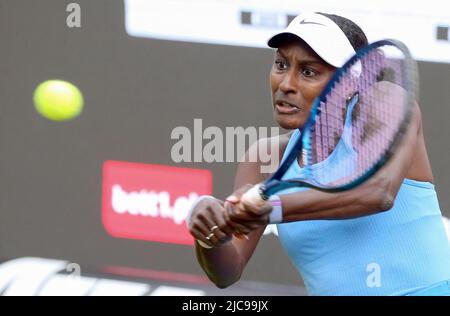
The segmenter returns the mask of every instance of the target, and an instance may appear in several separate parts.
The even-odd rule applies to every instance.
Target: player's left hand
[[[248,202],[241,202],[241,196],[253,186],[251,185],[245,185],[237,190],[225,200],[224,206],[227,213],[227,217],[230,221],[231,226],[233,222],[239,224],[245,227],[249,230],[252,230],[269,223],[269,215],[272,210],[272,204],[267,201],[262,204],[258,206]]]

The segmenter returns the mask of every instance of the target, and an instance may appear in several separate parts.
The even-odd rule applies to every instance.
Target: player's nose
[[[298,86],[299,82],[298,81],[298,77],[294,71],[288,71],[290,72],[285,73],[282,78],[279,85],[279,89],[285,94],[296,93],[298,90]]]

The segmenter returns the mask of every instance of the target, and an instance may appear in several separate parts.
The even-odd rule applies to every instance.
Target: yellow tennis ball
[[[38,85],[34,93],[33,99],[36,110],[43,116],[48,119],[56,121],[63,121],[72,119],[76,117],[81,113],[84,104],[83,95],[77,87],[71,83],[60,80],[48,80]]]

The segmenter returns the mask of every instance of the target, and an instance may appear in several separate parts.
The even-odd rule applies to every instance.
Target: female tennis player
[[[309,295],[450,295],[450,247],[445,233],[424,140],[419,106],[415,104],[412,117],[402,142],[389,162],[367,181],[353,189],[338,193],[327,193],[311,189],[293,188],[279,192],[261,205],[241,201],[241,197],[250,187],[265,180],[269,175],[261,172],[262,163],[245,161],[239,165],[235,180],[235,192],[224,201],[211,197],[203,197],[197,201],[188,218],[189,230],[196,240],[196,255],[207,276],[220,288],[228,287],[239,279],[268,223],[277,223],[279,238],[290,259],[302,277]],[[248,150],[247,155],[253,155],[259,146],[275,148],[267,144],[276,143],[281,158],[300,136],[298,129],[307,121],[313,101],[322,91],[335,72],[357,50],[368,45],[366,36],[356,24],[344,17],[320,13],[308,13],[295,18],[286,30],[273,36],[267,44],[277,49],[270,75],[274,118],[281,127],[292,131],[277,138],[261,139]],[[294,162],[284,179],[294,178],[301,169],[301,164]]]

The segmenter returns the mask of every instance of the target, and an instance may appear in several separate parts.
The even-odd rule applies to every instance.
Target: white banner
[[[266,47],[267,39],[274,33],[284,28],[293,17],[304,11],[311,11],[337,14],[349,18],[362,27],[371,42],[382,38],[394,38],[402,41],[409,47],[416,60],[450,63],[450,2],[442,0],[417,1],[397,0],[358,1],[354,0],[331,1],[303,0],[186,0],[125,0],[126,18],[126,31],[132,36],[168,40],[255,47]]]

